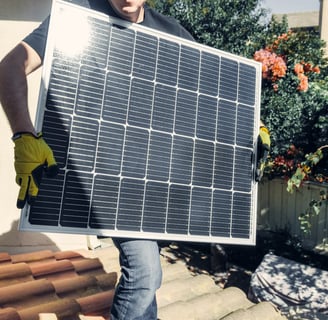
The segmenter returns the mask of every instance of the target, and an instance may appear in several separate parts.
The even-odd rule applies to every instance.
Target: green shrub
[[[328,144],[328,87],[327,60],[324,56],[323,43],[315,32],[289,32],[289,33],[274,37],[265,49],[275,54],[285,62],[285,72],[281,72],[281,77],[264,77],[262,84],[261,115],[271,133],[272,143],[271,158],[286,154],[291,145],[295,146],[306,154],[313,152],[322,146]],[[327,157],[316,166],[313,172],[323,173],[327,175]],[[256,52],[253,58],[257,59]]]

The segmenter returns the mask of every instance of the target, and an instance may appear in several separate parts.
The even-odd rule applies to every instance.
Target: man
[[[17,204],[17,208],[23,208],[26,202],[31,203],[37,196],[43,169],[49,175],[54,175],[59,171],[52,151],[40,134],[37,133],[29,115],[27,97],[27,76],[42,65],[44,56],[47,35],[48,19],[46,19],[39,28],[29,35],[11,51],[0,63],[0,100],[13,133],[13,140],[15,144],[15,159],[16,181],[20,186]],[[138,319],[157,320],[156,291],[161,285],[161,268],[159,256],[159,249],[156,241],[128,239],[112,239],[120,251],[120,259],[122,274],[116,292],[111,310],[111,320],[121,319],[125,320]],[[76,0],[72,2],[136,23],[191,40],[191,35],[172,18],[163,16],[146,5],[144,0]]]

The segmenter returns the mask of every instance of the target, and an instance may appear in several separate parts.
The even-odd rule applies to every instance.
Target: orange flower
[[[283,78],[286,74],[287,67],[285,63],[281,57],[277,57],[274,62],[271,69],[272,71],[273,77]]]
[[[269,70],[267,65],[262,63],[262,73],[267,73]]]
[[[304,73],[304,69],[302,64],[300,63],[296,63],[294,67],[294,71],[296,75],[297,74]]]
[[[262,63],[262,76],[264,79],[268,79],[274,82],[275,81],[279,78],[285,77],[287,68],[285,61],[280,57],[273,52],[272,52],[268,50],[270,49],[266,48],[265,49],[261,49],[255,52],[254,56],[254,60],[255,60]]]
[[[282,34],[277,38],[280,40],[287,40],[289,37],[290,36],[286,33]]]
[[[308,77],[302,73],[301,73],[299,74],[298,75],[298,79],[300,80],[299,84],[297,88],[297,90],[301,91],[305,91],[304,92],[308,90]]]
[[[320,68],[317,66],[316,66],[312,68],[312,71],[315,73],[319,74],[320,72]]]

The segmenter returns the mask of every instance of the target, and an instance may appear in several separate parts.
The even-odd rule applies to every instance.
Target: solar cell
[[[31,230],[190,241],[253,244],[255,240],[257,188],[254,178],[254,153],[259,123],[260,67],[258,63],[205,46],[120,20],[62,1],[56,0],[52,11],[38,112],[37,123],[54,152],[60,167],[60,173],[55,179],[43,179],[38,198],[34,205],[23,209],[20,226],[21,230]],[[67,40],[56,37],[56,29],[77,16],[80,24],[89,36],[83,45],[74,43],[81,36],[75,30],[59,35]]]

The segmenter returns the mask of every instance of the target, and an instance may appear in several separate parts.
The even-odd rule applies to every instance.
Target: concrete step
[[[235,287],[231,287],[223,290],[221,289],[194,296],[191,300],[184,297],[185,301],[172,301],[172,303],[159,308],[159,320],[168,320],[175,319],[175,315],[179,314],[179,320],[214,320],[219,319],[233,312],[239,308],[248,308],[253,305],[246,297],[243,291]],[[198,276],[195,278],[201,278],[200,281],[203,281],[204,277]],[[261,320],[267,319],[265,317]]]
[[[222,320],[265,320],[282,320],[286,319],[286,318],[280,315],[277,310],[271,303],[267,302],[261,302],[261,303],[254,305],[251,307],[247,309],[240,309],[226,316],[227,317],[219,318]]]
[[[163,273],[162,284],[167,283],[176,279],[181,280],[186,279],[192,277],[192,275],[184,263],[177,262],[172,264],[170,263],[164,262],[162,265]],[[164,261],[164,259],[161,260]]]
[[[164,283],[161,287],[157,292],[157,299],[158,307],[161,308],[172,303],[176,301],[185,301],[190,300],[207,293],[217,292],[223,290],[218,287],[210,277],[205,275],[201,275],[182,279],[177,279]]]

